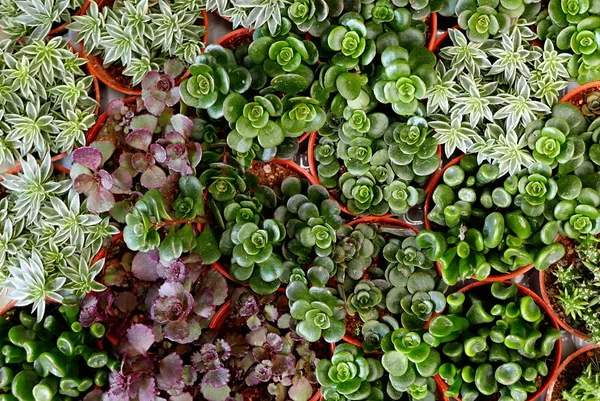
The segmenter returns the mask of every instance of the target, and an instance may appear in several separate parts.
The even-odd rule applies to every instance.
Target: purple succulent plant
[[[153,132],[148,129],[142,128],[130,132],[125,139],[127,144],[133,148],[142,151],[131,154],[125,152],[121,158],[122,162],[127,160],[134,171],[141,174],[140,181],[143,186],[150,189],[162,187],[167,181],[167,176],[163,169],[156,164],[163,163],[166,159],[166,152],[163,146],[152,142],[153,138]]]
[[[174,78],[168,74],[161,74],[157,71],[149,71],[144,77],[142,81],[142,99],[147,110],[151,113],[156,116],[162,115],[166,107],[171,107],[178,103],[180,99],[180,94],[179,89],[175,84]]]
[[[74,189],[80,194],[84,193],[87,197],[87,208],[94,213],[101,213],[109,211],[115,203],[115,199],[111,190],[114,184],[114,180],[110,173],[105,170],[100,168],[103,164],[103,154],[97,149],[91,146],[87,146],[76,149],[73,153],[73,161],[83,167],[89,170],[89,173],[83,173],[75,177],[73,184]]]

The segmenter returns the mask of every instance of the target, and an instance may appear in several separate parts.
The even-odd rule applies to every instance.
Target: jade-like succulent
[[[363,337],[362,348],[366,353],[381,349],[381,343],[387,334],[401,327],[399,323],[393,316],[387,316],[387,315],[375,320],[370,320],[364,323],[361,330],[361,333]]]
[[[318,131],[326,122],[326,115],[324,110],[318,105],[318,101],[309,97],[286,97],[283,101],[283,111],[281,117],[281,127],[286,133],[286,137],[298,137],[305,133]]]
[[[334,289],[313,285],[309,288],[306,282],[302,280],[296,280],[289,283],[286,289],[286,295],[289,300],[291,317],[296,320],[296,324],[295,329],[298,335],[310,342],[317,342],[322,336],[328,343],[334,343],[342,339],[345,333],[345,313],[344,302],[338,298]]]
[[[413,18],[418,19],[424,19],[432,13],[439,11],[445,3],[445,0],[418,0],[414,1],[406,0],[396,0],[392,2],[398,7],[410,7],[411,12]]]
[[[514,200],[520,200],[521,210],[528,216],[535,217],[540,216],[544,213],[546,202],[553,200],[556,196],[558,188],[556,182],[552,176],[552,170],[548,164],[538,162],[531,165],[519,178],[518,183],[519,194]]]
[[[581,112],[586,116],[590,117],[595,118],[600,115],[600,92],[593,91],[587,94],[585,98],[585,101],[581,108]]]
[[[343,10],[343,3],[335,0],[296,0],[287,8],[287,13],[289,18],[301,32],[307,32],[314,37],[320,37],[330,25],[330,18],[339,16]]]
[[[336,149],[337,149],[336,142],[323,135],[319,140],[318,144],[314,147],[314,157],[317,163],[317,172],[319,180],[324,187],[328,188],[332,188],[336,186],[338,182],[338,177],[340,170],[340,163],[337,156]]]
[[[79,307],[76,303],[58,307],[59,313],[47,314],[41,323],[36,322],[36,318],[23,310],[13,310],[1,318],[2,326],[1,332],[4,344],[2,351],[2,362],[0,386],[4,398],[14,400],[26,400],[49,401],[58,397],[81,398],[92,390],[94,386],[104,386],[108,384],[109,368],[118,370],[119,362],[109,358],[107,352],[98,348],[98,341],[104,339],[105,327],[99,322],[85,329],[78,321]]]
[[[214,163],[209,165],[210,168],[204,171],[199,178],[203,187],[208,189],[208,191],[214,200],[221,202],[226,202],[232,200],[238,192],[245,192],[247,186],[244,180],[233,167],[226,164],[218,163]]]
[[[336,231],[341,225],[342,221],[339,206],[334,200],[329,199],[329,194],[324,187],[317,185],[310,185],[305,193],[302,193],[302,183],[298,178],[288,177],[281,183],[281,190],[287,199],[285,206],[280,206],[275,212],[275,218],[284,223],[287,229],[287,233],[291,240],[287,242],[286,249],[290,254],[288,259],[299,260],[301,264],[310,263],[312,254],[323,257],[331,254],[336,240]]]
[[[358,314],[363,322],[370,320],[375,320],[379,317],[379,313],[376,307],[383,306],[383,302],[384,298],[382,290],[373,281],[367,280],[362,280],[356,284],[352,293],[348,294],[347,303],[349,310]]]
[[[425,200],[425,195],[423,189],[411,187],[401,180],[397,180],[383,188],[383,198],[388,203],[391,213],[398,215],[402,215],[408,212],[409,208],[421,203]]]
[[[362,176],[357,177],[346,171],[339,179],[339,185],[342,190],[342,199],[349,211],[355,214],[366,214],[385,215],[389,210],[389,206],[383,197],[383,189],[378,185],[374,176],[369,172]]]
[[[500,394],[502,399],[525,400],[529,393],[537,392],[540,377],[548,376],[547,359],[552,353],[562,333],[548,323],[548,319],[532,297],[519,294],[516,283],[508,286],[502,283],[493,283],[474,288],[469,291],[468,297],[461,293],[452,294],[449,298],[449,309],[447,313],[435,317],[431,322],[424,338],[427,343],[435,346],[442,350],[442,364],[439,369],[439,375],[450,386],[445,392],[446,397],[455,397],[460,396],[465,399],[473,400],[482,395]]]
[[[574,159],[583,158],[585,147],[581,139],[574,135],[570,135],[570,130],[569,123],[563,118],[554,117],[545,122],[538,120],[528,125],[525,131],[529,146],[532,150],[532,154],[535,160],[554,167],[558,164],[564,164],[570,161],[575,164]]]
[[[436,74],[434,68],[436,60],[432,52],[423,47],[417,47],[409,51],[401,46],[389,46],[381,53],[382,66],[378,71],[373,91],[378,101],[384,104],[391,104],[394,111],[400,115],[410,115],[416,112],[418,108],[419,100],[423,99],[426,93],[435,83]]]
[[[458,0],[456,8],[456,13],[458,17],[460,27],[467,31],[467,35],[471,41],[481,42],[491,37],[508,32],[509,29],[515,20],[521,16],[525,10],[525,0],[495,0],[491,1],[479,0]]]
[[[384,135],[384,139],[388,146],[388,155],[395,173],[398,177],[408,181],[415,181],[422,183],[439,167],[439,159],[437,155],[438,142],[431,134],[426,121],[423,117],[414,116],[409,118],[406,123],[394,123],[389,126]]]
[[[321,391],[325,400],[383,400],[383,395],[382,390],[370,384],[380,379],[383,375],[383,368],[381,362],[373,358],[366,358],[362,350],[354,345],[348,344],[341,344],[336,346],[333,354],[331,360],[326,359],[322,359],[317,363],[316,376],[319,383],[322,387]]]
[[[389,384],[387,388],[388,394],[395,399],[407,392],[413,400],[436,401],[436,387],[433,377],[439,370],[441,363],[440,353],[424,341],[421,334],[405,328],[399,328],[387,334],[381,342],[383,354],[381,361],[383,367],[389,375]]]
[[[600,40],[597,35],[600,33],[600,16],[596,15],[591,15],[580,21],[576,24],[572,24],[561,30],[556,39],[557,47],[564,51],[570,51],[574,53],[568,64],[568,70],[572,77],[576,78],[579,84],[584,84],[588,82],[600,79]]]
[[[600,5],[592,1],[586,0],[549,0],[548,9],[550,17],[555,24],[560,27],[565,27],[570,24],[576,25],[591,14],[596,14],[600,13]]]
[[[189,106],[207,110],[211,118],[217,119],[223,117],[223,103],[226,97],[231,92],[244,93],[251,87],[252,77],[246,68],[238,65],[232,51],[219,45],[212,44],[207,46],[203,54],[196,58],[196,63],[188,68],[191,76],[183,81],[180,86],[182,101]]]
[[[346,225],[341,226],[336,232],[337,240],[333,251],[332,258],[336,265],[337,272],[336,277],[338,283],[344,283],[346,275],[354,280],[359,280],[363,275],[366,269],[372,265],[373,258],[378,255],[380,250],[385,244],[385,240],[378,232],[377,226],[371,224],[361,223],[353,227]]]
[[[357,68],[359,65],[366,66],[372,62],[376,54],[376,47],[373,39],[368,38],[368,32],[361,15],[354,12],[347,12],[339,18],[339,25],[332,26],[326,31],[321,40],[321,43],[324,49],[335,53],[331,60],[333,64],[349,69]]]

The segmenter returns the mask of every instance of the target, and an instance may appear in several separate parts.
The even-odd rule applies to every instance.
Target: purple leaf
[[[171,107],[178,103],[179,102],[181,98],[180,91],[179,87],[174,87],[176,88],[173,88],[167,93],[165,98],[164,101],[167,106]]]
[[[224,303],[227,298],[228,292],[228,287],[226,279],[221,274],[214,270],[209,270],[202,281],[202,287],[206,287],[211,289],[214,298],[213,301],[214,305],[220,305]]]
[[[109,191],[98,185],[89,195],[87,199],[87,207],[89,211],[96,213],[101,213],[109,211],[113,207],[115,203],[115,199],[113,194]]]
[[[172,396],[169,399],[169,401],[193,401],[193,398],[191,394],[187,392],[181,394]]]
[[[172,282],[166,282],[162,284],[159,291],[159,295],[162,297],[180,297],[183,293],[187,292],[184,286],[180,283],[171,281]]]
[[[282,337],[274,333],[268,333],[266,338],[266,342],[270,347],[273,352],[280,352],[283,348],[283,341]]]
[[[272,368],[273,374],[279,376],[283,376],[287,374],[293,374],[295,369],[296,361],[294,355],[290,354],[286,355],[277,354],[272,359]]]
[[[126,108],[122,99],[116,99],[112,101],[107,105],[107,110],[106,110],[109,117],[114,119],[116,118],[120,118],[122,115],[124,110],[122,109]]]
[[[249,344],[253,346],[262,347],[265,343],[266,341],[267,329],[266,327],[262,327],[258,329],[250,332],[246,335],[246,339]]]
[[[186,141],[183,135],[176,131],[168,131],[165,135],[165,140],[172,144],[184,144],[187,142]]]
[[[109,190],[113,187],[114,181],[112,176],[105,170],[99,170],[97,174],[99,181],[100,184],[104,189]]]
[[[159,254],[157,249],[147,252],[138,252],[133,259],[131,269],[132,272],[135,277],[141,280],[148,281],[152,282],[158,280],[159,276],[157,272],[157,267],[159,263]]]
[[[192,120],[188,117],[182,114],[177,114],[172,117],[170,122],[174,130],[181,134],[183,137],[188,138],[191,136],[194,130],[194,124]]]
[[[137,116],[132,118],[130,126],[132,130],[143,129],[149,130],[150,132],[154,132],[156,129],[158,124],[158,120],[156,116],[149,114],[145,114]]]
[[[199,316],[205,318],[209,318],[214,309],[214,300],[213,293],[212,289],[208,288],[203,288],[196,294],[194,308],[194,312]]]
[[[129,133],[126,138],[126,143],[130,146],[137,149],[147,152],[152,141],[153,135],[152,131],[145,129],[138,129]]]
[[[199,337],[200,333],[198,333],[198,337],[191,339],[191,337],[195,336],[195,333],[192,333],[192,325],[187,320],[183,320],[179,322],[171,322],[164,326],[163,332],[165,337],[168,339],[182,344],[191,342]],[[196,323],[194,320],[192,323]]]
[[[116,193],[124,194],[130,192],[133,185],[133,180],[131,174],[124,167],[120,167],[112,173],[113,183],[113,187],[111,188],[111,192]]]
[[[203,153],[201,145],[198,143],[194,143],[192,147],[188,149],[189,156],[188,158],[190,163],[192,167],[196,167],[200,162],[202,158]]]
[[[150,347],[155,343],[155,337],[153,332],[150,327],[142,324],[136,324],[127,329],[127,336],[128,340],[134,349],[138,351],[140,354],[145,355]]]
[[[179,355],[175,353],[171,353],[160,361],[159,366],[159,375],[157,378],[158,387],[164,390],[168,390],[173,387],[175,387],[178,383],[182,384],[183,361]]]
[[[93,176],[88,174],[81,174],[74,179],[73,186],[76,192],[80,194],[89,192],[92,188],[96,182]]]
[[[312,395],[313,391],[312,385],[306,377],[299,376],[296,381],[289,389],[288,396],[294,401],[308,401]]]
[[[214,369],[210,370],[205,373],[203,380],[204,382],[213,387],[222,387],[226,385],[230,379],[230,375],[229,370],[221,366],[219,366]]]
[[[187,266],[183,262],[176,260],[167,266],[164,266],[161,262],[157,267],[157,272],[160,277],[166,279],[177,281],[181,283],[184,283],[190,272]],[[222,277],[218,272],[214,272],[221,277]]]
[[[147,153],[143,153],[139,152],[131,155],[131,166],[138,172],[142,172],[146,171],[151,164],[154,163],[154,158]]]
[[[161,74],[157,71],[148,71],[144,76],[141,83],[142,87],[142,89],[147,90],[149,90],[155,87],[156,87],[157,82],[161,79]]]
[[[102,157],[102,153],[97,149],[89,146],[85,146],[77,149],[73,152],[73,161],[78,164],[91,170],[96,171],[101,166],[103,161]]]
[[[153,165],[148,168],[142,175],[140,181],[143,186],[149,189],[158,188],[162,187],[166,183],[167,179],[165,172],[161,168],[157,166]]]
[[[166,107],[164,101],[156,99],[154,95],[151,93],[150,95],[144,98],[144,104],[147,110],[152,114],[156,116],[160,116],[164,111]]]
[[[141,381],[140,386],[138,391],[138,395],[139,401],[155,401],[157,393],[156,390],[156,386],[154,378],[150,377],[146,377]]]
[[[154,157],[155,160],[161,163],[165,161],[167,156],[164,147],[158,144],[152,144],[150,147],[150,151]]]
[[[132,312],[139,304],[137,297],[133,293],[129,292],[120,292],[115,299],[114,303],[117,308],[124,313],[128,314]]]

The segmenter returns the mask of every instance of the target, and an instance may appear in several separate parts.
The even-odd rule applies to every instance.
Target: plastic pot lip
[[[551,314],[561,327],[571,334],[577,337],[586,341],[590,341],[590,336],[574,328],[561,319],[554,309],[550,301],[550,297],[548,296],[545,284],[545,279],[546,271],[542,270],[538,272],[539,281],[539,285],[542,298],[549,307],[549,314]]]
[[[450,167],[458,164],[465,155],[463,154],[452,159],[440,170],[435,173],[431,177],[427,194],[424,206],[424,214],[425,226],[427,230],[435,231],[431,223],[427,217],[431,208],[433,192],[438,185],[443,176],[444,172]],[[534,264],[529,264],[509,273],[491,275],[480,281],[489,283],[498,282],[512,279],[524,274],[534,268]],[[442,275],[442,267],[440,263],[436,261],[435,264],[441,278]]]
[[[99,56],[89,55],[84,52],[82,47],[81,55],[88,60],[87,64],[90,74],[96,77],[106,85],[118,92],[128,95],[141,96],[142,91],[140,90],[129,87],[125,87],[116,80],[103,65],[103,61]],[[206,45],[208,42],[208,34],[209,28],[208,15],[205,10],[202,10],[202,16],[203,22],[206,32],[201,41]],[[180,77],[175,80],[175,84],[178,85],[185,79],[190,76],[190,72],[188,68]],[[104,6],[104,1],[100,1],[99,6],[100,7]]]
[[[98,251],[98,252],[93,258],[91,262],[92,265],[100,260],[105,258],[107,255],[107,248],[103,248]],[[118,234],[114,235],[111,239],[111,245],[113,245],[119,241],[123,239],[123,231],[120,231]]]
[[[49,31],[47,37],[49,38],[57,36],[62,36],[67,30],[67,25],[71,22],[65,22],[59,26]],[[90,1],[86,0],[80,8],[75,11],[72,15],[77,16],[81,16],[85,14],[90,5]]]
[[[236,39],[241,38],[245,38],[249,37],[251,38],[254,31],[252,31],[247,28],[240,28],[227,33],[219,39],[215,43],[225,48],[230,48],[230,46]]]
[[[436,12],[430,14],[430,17],[427,25],[429,28],[430,32],[430,36],[429,40],[427,44],[427,48],[431,51],[433,51],[433,49],[437,40],[436,41],[437,36],[438,16]]]
[[[558,368],[557,375],[555,379],[548,388],[545,400],[548,401],[552,401],[552,397],[556,383],[556,380],[560,374],[564,371],[573,360],[588,351],[600,348],[600,344],[591,344],[577,350],[566,358]]]
[[[534,401],[547,390],[551,383],[555,382],[559,372],[559,368],[561,364],[562,348],[562,338],[559,338],[555,344],[552,355],[554,355],[553,365],[548,375],[543,378],[542,385],[538,388],[536,392],[528,395],[527,401]],[[526,287],[520,284],[505,280],[500,282],[506,285],[516,285],[519,295],[530,296],[546,315],[549,320],[550,325],[556,329],[560,330],[559,322],[551,312],[551,307],[538,295],[533,291]],[[472,289],[486,285],[492,285],[492,282],[479,281],[470,284],[456,291],[465,293]],[[439,389],[444,393],[449,387],[437,373],[435,379]],[[461,401],[461,397],[453,397],[449,398],[444,395],[444,399]]]
[[[578,95],[582,94],[591,89],[596,89],[600,88],[600,80],[596,81],[593,81],[589,83],[579,86],[566,94],[563,98],[560,99],[560,102],[572,102]]]
[[[9,301],[4,307],[0,309],[0,316],[2,316],[8,312],[9,311],[17,307],[17,301],[13,300]],[[51,298],[47,297],[45,299],[45,303],[48,304],[53,304],[57,305],[62,303]]]
[[[88,146],[95,141],[96,138],[101,129],[104,125],[108,119],[108,112],[106,111],[100,115],[97,119],[95,123],[86,133],[86,146]],[[130,106],[136,103],[138,97],[129,97],[123,100],[124,104]]]
[[[317,185],[322,185],[318,177],[316,162],[314,155],[314,150],[317,140],[318,132],[314,132],[309,134],[308,148],[307,152],[310,174]],[[388,213],[382,216],[370,215],[358,215],[349,211],[345,205],[344,205],[330,193],[330,199],[335,200],[338,204],[343,213],[354,218],[376,217],[393,218],[398,216]],[[438,170],[432,174],[425,184],[422,188],[425,191],[426,199],[433,188],[432,184],[435,176],[437,174],[442,163],[442,146],[438,144],[437,153],[439,160]]]

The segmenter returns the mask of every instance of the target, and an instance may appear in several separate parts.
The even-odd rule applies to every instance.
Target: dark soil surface
[[[563,391],[571,389],[576,383],[577,378],[581,375],[583,371],[592,360],[600,361],[600,349],[596,348],[583,353],[571,361],[565,369],[561,372],[557,378],[551,400],[549,401],[562,401],[564,400],[562,395]]]
[[[304,178],[298,174],[284,166],[274,163],[269,163],[257,162],[255,161],[249,170],[249,172],[257,176],[260,184],[271,188],[275,190],[279,188],[283,180],[288,177]]]

